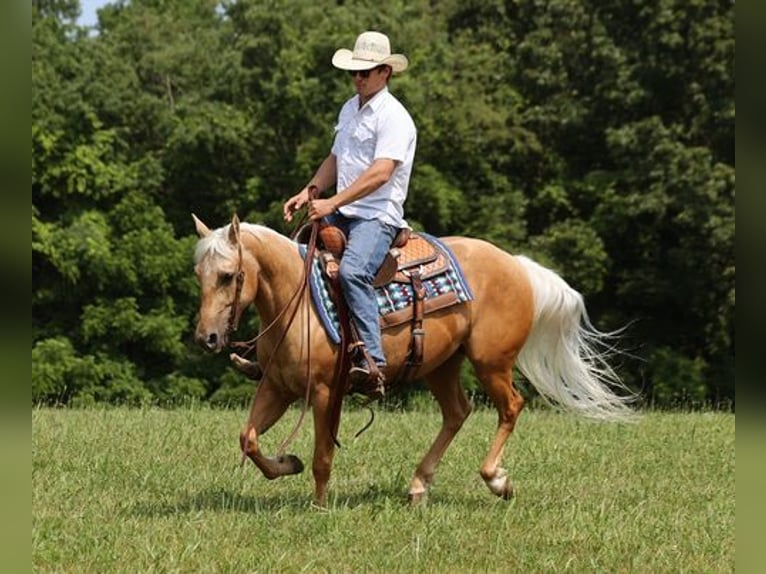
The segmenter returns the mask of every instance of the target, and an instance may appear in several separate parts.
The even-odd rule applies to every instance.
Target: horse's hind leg
[[[505,499],[510,499],[513,494],[513,487],[505,469],[500,466],[505,443],[513,431],[517,420],[524,405],[524,399],[513,383],[512,363],[500,366],[476,366],[476,371],[484,389],[498,411],[498,424],[495,436],[488,454],[481,467],[480,474],[492,493]]]
[[[433,477],[435,469],[445,452],[471,411],[472,407],[460,383],[460,367],[464,356],[458,353],[454,355],[446,362],[426,377],[427,385],[439,404],[443,417],[441,429],[427,453],[421,461],[411,481],[408,496],[410,503],[415,504],[422,501],[427,495],[427,491]]]

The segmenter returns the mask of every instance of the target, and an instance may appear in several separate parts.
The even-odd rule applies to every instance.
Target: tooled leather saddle
[[[417,271],[423,279],[444,272],[448,265],[448,257],[442,250],[421,235],[408,229],[402,229],[395,238],[373,282],[373,287],[379,287],[394,281],[402,283],[410,283],[413,272]],[[346,237],[342,230],[337,227],[325,224],[320,226],[318,247],[328,275],[332,276],[337,273],[337,265],[341,258],[346,245]]]
[[[409,322],[411,326],[410,348],[407,359],[397,378],[396,385],[412,379],[422,363],[424,338],[425,334],[422,324],[424,315],[429,311],[445,306],[445,300],[426,300],[426,292],[422,281],[447,271],[451,261],[442,248],[429,241],[423,236],[408,229],[403,229],[396,236],[373,282],[374,287],[380,287],[393,282],[410,284],[412,288],[412,305],[403,309],[395,310],[381,316],[380,320],[382,329]],[[317,248],[322,268],[328,279],[333,292],[333,299],[342,304],[342,293],[338,278],[339,266],[346,244],[346,237],[342,230],[322,221],[319,225]],[[306,226],[295,236],[298,243],[306,243],[310,234],[310,226]],[[352,341],[351,346],[358,345],[359,341]]]

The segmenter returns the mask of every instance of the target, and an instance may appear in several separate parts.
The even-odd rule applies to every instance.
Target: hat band
[[[380,54],[365,50],[355,50],[352,54],[352,58],[355,60],[361,60],[373,62],[379,62],[383,60],[391,54]]]

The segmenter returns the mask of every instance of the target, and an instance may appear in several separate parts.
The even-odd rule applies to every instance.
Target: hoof
[[[505,470],[506,469],[498,468],[493,478],[489,479],[484,479],[491,492],[497,496],[505,500],[509,500],[513,497],[514,493],[513,485]]]
[[[408,494],[408,502],[411,507],[417,506],[423,504],[427,501],[427,490],[423,490],[421,491],[410,491]]]
[[[304,468],[302,461],[296,455],[285,455],[281,456],[266,458],[263,463],[257,465],[268,480],[273,480],[283,476],[298,474],[302,472]]]
[[[283,475],[299,474],[303,472],[304,468],[303,462],[296,455],[284,455],[276,458],[276,462],[281,466],[283,466]]]

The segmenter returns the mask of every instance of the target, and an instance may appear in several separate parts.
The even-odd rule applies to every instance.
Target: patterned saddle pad
[[[422,283],[426,293],[424,307],[425,314],[457,304],[473,300],[473,294],[451,250],[436,237],[420,232],[417,237],[434,245],[440,256],[436,258],[429,257],[431,264],[424,264],[421,269]],[[399,271],[392,282],[375,289],[379,308],[381,329],[402,324],[412,319],[412,308],[414,297],[412,286],[408,278]],[[310,286],[313,301],[325,329],[334,343],[340,343],[340,327],[337,310],[330,294],[330,288],[327,278],[323,272],[318,257],[314,257]],[[400,269],[413,266],[416,262],[400,262]],[[300,254],[305,258],[306,250],[305,245],[299,245]]]

